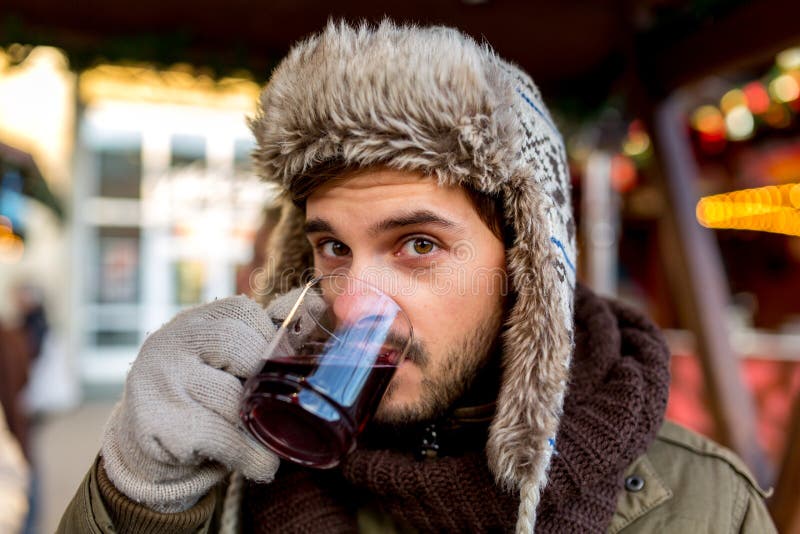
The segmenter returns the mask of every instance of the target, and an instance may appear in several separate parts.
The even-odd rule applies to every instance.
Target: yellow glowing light
[[[788,184],[780,186],[770,186],[705,197],[696,206],[696,216],[701,225],[711,228],[730,229],[741,229],[762,231],[800,236],[800,184]]]
[[[723,117],[720,111],[716,107],[708,105],[704,105],[695,110],[692,117],[692,124],[695,129],[701,132],[711,134],[720,132],[725,129],[725,125]]]
[[[748,138],[752,135],[754,128],[754,119],[752,114],[746,106],[741,105],[732,109],[725,117],[725,124],[728,135],[732,140],[740,140]]]
[[[776,62],[780,68],[787,71],[789,70],[800,69],[800,47],[793,47],[779,53],[776,57]]]
[[[747,106],[747,100],[744,92],[740,89],[732,89],[723,96],[720,103],[721,108],[724,113],[728,113],[735,108],[741,106]]]
[[[74,76],[69,70],[67,59],[63,52],[50,47],[39,46],[28,51],[20,64],[14,64],[0,74],[0,136],[3,142],[23,149],[34,156],[41,171],[48,181],[68,187],[70,171],[66,162],[72,154],[75,141],[74,117],[75,111]]]
[[[769,85],[769,92],[775,99],[781,102],[790,102],[796,99],[800,96],[800,86],[795,78],[788,74],[783,74],[771,81]]]
[[[791,204],[795,208],[800,209],[800,184],[794,184],[790,189],[790,193],[789,195]]]
[[[133,101],[168,102],[178,104],[252,111],[260,91],[259,85],[251,80],[240,78],[223,78],[217,81],[202,73],[193,74],[187,65],[178,64],[167,70],[160,70],[144,67],[133,67],[113,65],[100,65],[83,72],[79,79],[79,88],[81,99],[88,103],[105,99]]]
[[[638,131],[630,133],[623,144],[623,152],[627,155],[633,157],[639,156],[645,153],[650,148],[650,139],[647,133],[643,131]]]

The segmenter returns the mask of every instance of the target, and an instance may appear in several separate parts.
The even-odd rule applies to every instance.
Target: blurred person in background
[[[31,282],[21,282],[13,285],[11,290],[16,318],[15,327],[3,329],[0,325],[0,395],[10,431],[18,441],[30,467],[26,487],[29,493],[25,509],[28,514],[28,519],[24,532],[33,532],[35,515],[37,511],[38,480],[32,454],[30,439],[31,387],[36,378],[36,365],[41,362],[39,357],[43,350],[50,329],[45,310],[43,291]],[[43,388],[52,388],[52,384],[43,384]]]
[[[20,328],[13,328],[0,322],[0,403],[4,412],[8,428],[20,444],[25,454],[29,455],[28,440],[29,426],[25,407],[22,401],[22,393],[28,381],[30,365],[33,355],[26,333]]]
[[[23,281],[12,286],[12,297],[15,305],[16,329],[24,339],[27,347],[29,371],[28,382],[23,392],[21,401],[27,413],[34,418],[38,415],[63,410],[77,405],[80,395],[77,383],[71,376],[70,360],[65,353],[66,349],[56,329],[51,328],[47,312],[47,305],[42,288],[34,282]]]
[[[0,489],[0,528],[8,524],[11,530],[0,529],[0,533],[9,532],[32,532],[36,502],[36,487],[32,471],[28,469],[32,456],[28,411],[23,398],[23,394],[28,383],[30,363],[34,355],[25,331],[21,328],[9,328],[0,323],[0,399],[2,422],[0,426]],[[2,517],[8,509],[8,518]],[[19,523],[27,517],[27,523]],[[24,497],[24,502],[20,504],[19,499]],[[20,482],[24,477],[24,484]]]
[[[15,534],[22,532],[28,512],[28,500],[29,472],[27,464],[19,444],[14,436],[8,429],[3,411],[0,409],[0,534]]]
[[[27,340],[30,357],[32,362],[38,358],[42,351],[44,340],[49,330],[49,325],[45,309],[42,289],[32,284],[24,283],[13,287],[13,296],[21,323],[19,327],[24,333]]]
[[[669,351],[660,333],[647,319],[622,304],[598,296],[576,282],[574,225],[564,144],[531,77],[455,29],[398,26],[386,20],[376,27],[330,23],[323,32],[296,45],[272,75],[251,125],[257,140],[257,172],[283,189],[281,220],[272,234],[264,284],[256,288],[260,304],[239,295],[184,311],[146,340],[127,377],[125,391],[108,422],[99,455],[62,518],[60,532],[496,532],[743,532],[774,533],[760,490],[739,458],[715,444],[663,420],[669,385]],[[379,268],[405,283],[416,280],[413,294],[394,295],[413,323],[415,350],[400,366],[356,450],[332,470],[312,470],[284,462],[253,439],[238,421],[243,380],[260,367],[262,356],[293,299],[303,273],[312,268],[318,274],[346,271],[357,277]],[[451,279],[464,274],[471,288],[435,283],[434,266],[451,267]],[[501,272],[502,281],[485,274]]]

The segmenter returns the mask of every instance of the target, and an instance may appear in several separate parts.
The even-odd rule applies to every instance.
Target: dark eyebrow
[[[318,233],[334,233],[333,228],[330,223],[322,219],[316,218],[307,221],[304,225],[304,230],[305,234]]]
[[[456,222],[447,219],[429,210],[417,210],[412,212],[406,213],[380,221],[371,227],[368,232],[371,236],[375,236],[383,232],[407,226],[426,224],[437,226],[443,229],[459,231],[464,231],[464,227]]]
[[[407,226],[426,224],[437,226],[444,229],[464,232],[464,226],[441,216],[429,210],[417,210],[386,219],[375,224],[367,231],[372,237],[386,231]],[[323,219],[315,218],[307,221],[304,226],[304,230],[306,234],[317,233],[336,233],[330,223]]]

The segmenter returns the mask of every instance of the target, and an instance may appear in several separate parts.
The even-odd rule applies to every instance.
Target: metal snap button
[[[637,475],[633,475],[625,478],[625,487],[627,491],[634,492],[638,492],[642,490],[645,486],[645,482],[643,478]]]

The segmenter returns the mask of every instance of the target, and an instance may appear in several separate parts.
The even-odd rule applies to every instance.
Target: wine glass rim
[[[314,286],[319,284],[322,280],[336,278],[341,278],[354,280],[365,285],[382,296],[388,297],[395,305],[400,315],[408,328],[408,341],[406,350],[410,347],[414,334],[413,329],[413,325],[405,311],[396,300],[393,296],[387,293],[373,284],[365,280],[348,274],[340,273],[335,273],[317,276],[306,283],[301,294],[301,298]],[[335,337],[334,333],[329,331],[324,325],[320,324],[316,317],[311,316],[315,323],[329,334]]]

